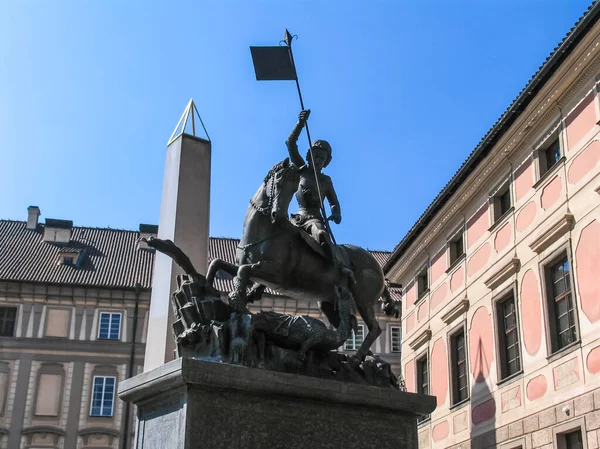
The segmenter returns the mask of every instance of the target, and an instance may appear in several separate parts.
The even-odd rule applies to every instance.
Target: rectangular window
[[[506,298],[497,302],[496,307],[498,330],[498,338],[500,357],[501,380],[521,371],[520,343],[515,302],[514,295],[512,294]]]
[[[551,342],[551,351],[555,352],[577,341],[577,328],[572,293],[570,273],[570,265],[567,255],[563,254],[558,260],[548,265],[545,269],[548,309],[548,313]]]
[[[426,264],[417,275],[417,298],[419,298],[429,291],[428,268]]]
[[[391,348],[391,352],[401,352],[401,327],[399,326],[392,326],[390,328]]]
[[[0,307],[0,337],[14,337],[16,318],[17,307]]]
[[[429,387],[428,364],[426,355],[417,361],[417,393],[427,395],[429,394]]]
[[[100,324],[99,328],[98,339],[106,339],[119,340],[120,338],[121,313],[114,313],[102,312],[100,315]]]
[[[417,360],[416,365],[417,372],[416,379],[417,382],[416,391],[419,394],[429,395],[429,381],[428,364],[428,360],[427,355]],[[422,416],[418,418],[418,422],[426,421],[430,416]]]
[[[512,201],[510,189],[510,184],[508,181],[492,196],[493,216],[493,221],[494,223],[502,217],[511,209],[512,205]]]
[[[449,241],[450,265],[454,264],[454,263],[464,255],[464,247],[463,232],[461,231]]]
[[[469,388],[468,382],[465,339],[464,329],[451,336],[451,354],[452,376],[452,384],[453,388],[452,403],[453,405],[466,400],[469,396],[468,388]]]
[[[358,350],[362,344],[364,339],[364,325],[360,324],[357,327],[357,332],[355,333],[353,329],[351,336],[348,339],[345,344],[345,350]]]
[[[92,401],[90,411],[90,416],[100,416],[109,417],[113,416],[113,409],[115,393],[116,379],[115,377],[107,377],[95,376],[93,379],[93,386]]]
[[[564,447],[567,449],[584,449],[582,438],[582,434],[580,429],[562,435],[564,440]]]
[[[548,171],[555,165],[556,165],[561,158],[562,154],[559,136],[558,138],[558,134],[554,139],[549,142],[549,144],[539,150],[540,162],[540,175],[542,176]]]

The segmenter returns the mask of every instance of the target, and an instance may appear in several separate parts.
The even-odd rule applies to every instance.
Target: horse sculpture
[[[206,278],[207,286],[211,288],[217,270],[223,270],[234,276],[235,289],[230,295],[230,303],[238,313],[245,313],[247,301],[258,299],[266,287],[291,298],[318,301],[321,310],[335,328],[341,324],[337,304],[340,286],[345,286],[350,290],[359,313],[369,330],[353,361],[360,363],[364,360],[374,342],[381,333],[381,329],[375,317],[374,307],[383,294],[383,310],[388,315],[399,315],[398,305],[394,303],[385,284],[382,270],[373,255],[362,248],[351,245],[336,245],[341,255],[340,259],[346,261],[344,269],[330,262],[302,236],[303,231],[290,223],[288,212],[289,204],[298,187],[299,175],[297,167],[286,159],[272,168],[251,200],[245,218],[242,237],[236,252],[236,265],[217,259],[213,260],[209,266]],[[247,289],[254,282],[249,294]],[[350,269],[351,275],[346,274]]]

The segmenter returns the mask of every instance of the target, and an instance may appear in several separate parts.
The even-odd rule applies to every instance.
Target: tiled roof
[[[136,242],[139,236],[139,232],[104,228],[73,227],[71,241],[67,244],[43,242],[43,225],[39,224],[36,230],[26,229],[26,222],[18,221],[0,220],[0,280],[5,280],[120,288],[134,288],[138,281],[143,288],[150,288],[154,255],[151,251],[136,250]],[[59,253],[66,248],[76,253],[85,249],[84,259],[76,266],[58,264]]]
[[[494,146],[531,102],[580,41],[584,38],[586,34],[596,23],[600,17],[600,2],[594,1],[587,10],[557,46],[506,110],[481,140],[447,184],[431,203],[395,248],[388,260],[382,268],[386,274],[392,266],[435,216],[478,165],[490,152]]]
[[[44,225],[40,224],[36,230],[27,230],[25,221],[0,220],[0,280],[64,284],[99,287],[126,288],[134,288],[138,281],[143,288],[151,288],[154,252],[137,248],[138,231],[133,231],[105,228],[73,227],[71,241],[67,243],[43,242],[43,233]],[[218,258],[231,262],[235,262],[235,254],[239,239],[211,237],[209,241],[209,261]],[[59,254],[66,252],[82,252],[77,266],[59,264]],[[215,288],[224,291],[232,290],[231,277],[226,274],[220,273],[215,281]],[[382,251],[371,251],[381,266],[390,253]],[[391,294],[399,300],[399,292],[393,290]]]

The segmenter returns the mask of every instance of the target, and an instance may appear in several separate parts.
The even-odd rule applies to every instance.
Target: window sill
[[[447,274],[448,274],[456,268],[462,261],[466,259],[466,255],[464,252],[462,255],[455,260],[445,272]]]
[[[470,402],[470,398],[467,398],[457,403],[450,406],[449,409],[450,410],[456,410],[464,407]]]
[[[578,340],[556,351],[547,357],[547,361],[550,363],[563,357],[581,348],[581,340]]]
[[[90,418],[96,419],[109,420],[114,418],[114,416],[107,416],[93,415],[89,415],[89,419]]]
[[[535,189],[536,189],[540,186],[548,179],[559,170],[559,167],[563,166],[566,160],[566,156],[563,156],[548,170],[542,175],[541,175],[539,180],[531,187]]]
[[[521,378],[523,374],[523,370],[521,368],[521,370],[507,377],[502,379],[495,384],[498,386],[502,386],[510,384],[515,381]]]
[[[488,230],[488,232],[492,232],[506,222],[508,218],[514,211],[514,206],[513,206],[507,210],[502,216],[500,216]]]

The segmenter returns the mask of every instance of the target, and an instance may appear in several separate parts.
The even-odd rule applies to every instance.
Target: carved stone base
[[[339,382],[245,367],[205,361],[182,357],[153,370],[124,381],[120,384],[119,395],[122,400],[134,403],[138,411],[136,449],[212,449],[263,448],[310,449],[341,447],[345,449],[370,447],[383,448],[417,448],[417,415],[431,413],[435,407],[435,398],[387,389]]]

